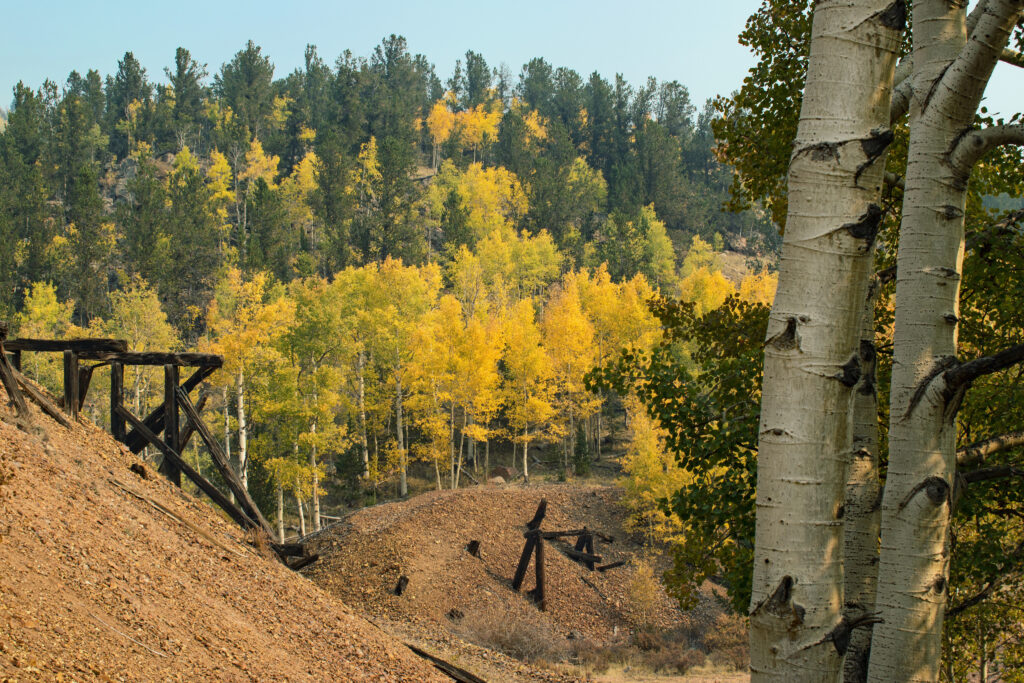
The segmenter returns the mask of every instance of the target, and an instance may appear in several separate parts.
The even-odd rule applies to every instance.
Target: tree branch
[[[907,113],[913,92],[913,80],[910,76],[902,80],[899,84],[895,86],[892,92],[890,110],[890,125],[894,124]]]
[[[964,473],[960,476],[966,484],[970,484],[997,479],[1016,477],[1024,477],[1024,468],[1016,465],[1001,466],[979,469]]]
[[[993,70],[1007,44],[1021,11],[1019,0],[986,0],[978,5],[968,18],[969,37],[966,44],[956,59],[942,76],[939,85],[943,90],[941,99],[951,98],[959,102],[968,101],[979,102]]]
[[[1016,145],[1024,145],[1024,125],[996,125],[979,130],[973,131],[961,137],[954,147],[950,155],[950,160],[954,167],[965,175],[969,174],[974,165],[989,151],[999,146],[1011,144]]]
[[[997,372],[1022,362],[1024,362],[1024,344],[1019,344],[994,354],[956,365],[944,371],[943,375],[947,387],[946,391],[951,394],[962,387],[965,387],[979,377]]]
[[[1002,51],[1000,57],[1000,61],[1017,67],[1024,68],[1024,53],[1023,53],[1007,48]]]
[[[1024,431],[1017,431],[996,436],[976,442],[957,451],[957,463],[960,467],[981,464],[990,455],[996,452],[1024,445]]]

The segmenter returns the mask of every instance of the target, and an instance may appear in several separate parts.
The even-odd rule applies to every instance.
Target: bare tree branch
[[[1024,445],[1024,430],[1000,435],[979,441],[958,450],[957,455],[957,464],[961,467],[976,465],[983,463],[988,456],[999,451]]]
[[[959,389],[968,385],[979,377],[997,372],[1022,362],[1024,362],[1024,344],[1019,344],[994,354],[956,365],[944,371],[943,375],[949,394],[955,393]]]
[[[974,470],[960,475],[965,483],[969,484],[1006,478],[1017,477],[1024,477],[1024,468],[1016,465],[1006,465]]]
[[[978,160],[990,150],[1002,145],[1024,145],[1024,125],[997,125],[970,132],[962,137],[953,149],[950,155],[950,161],[961,173],[968,174]]]

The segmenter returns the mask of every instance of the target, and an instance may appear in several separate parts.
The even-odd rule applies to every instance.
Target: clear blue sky
[[[300,3],[260,0],[241,2],[178,0],[174,2],[60,0],[0,1],[0,106],[9,107],[13,87],[20,79],[35,89],[48,77],[62,85],[71,70],[97,69],[102,75],[113,74],[124,51],[132,50],[154,81],[164,81],[163,68],[172,65],[175,47],[187,47],[198,61],[207,63],[211,75],[250,39],[260,45],[276,66],[275,77],[282,77],[301,65],[306,43],[316,44],[322,57],[330,64],[345,49],[364,57],[390,32],[406,36],[412,52],[426,55],[444,81],[451,74],[455,61],[469,48],[482,54],[493,67],[506,62],[514,74],[531,58],[540,55],[556,66],[569,66],[585,76],[595,69],[610,79],[618,71],[636,85],[649,75],[686,84],[695,102],[737,89],[753,59],[735,40],[747,17],[759,6],[760,0],[561,0],[504,2],[455,0],[361,0],[310,0]],[[990,109],[1024,110],[1024,73],[1002,66],[990,88]]]

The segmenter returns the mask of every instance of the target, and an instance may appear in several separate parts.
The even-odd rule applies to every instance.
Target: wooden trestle
[[[94,369],[106,365],[110,367],[110,429],[113,436],[136,455],[149,445],[163,455],[159,471],[180,488],[183,474],[244,529],[274,537],[273,530],[230,465],[226,454],[200,416],[205,395],[195,405],[189,394],[223,364],[223,357],[213,354],[158,352],[129,352],[125,340],[88,338],[60,340],[36,339],[6,340],[7,324],[0,321],[0,377],[19,417],[29,419],[20,388],[49,415],[65,427],[70,427],[77,419],[88,392]],[[143,419],[138,419],[124,404],[124,369],[126,365],[164,366],[164,401]],[[61,353],[63,357],[63,414],[21,374],[22,352],[42,352]],[[195,433],[203,441],[217,470],[233,497],[235,502],[188,464],[181,454]],[[316,557],[305,557],[301,544],[270,544],[285,564],[288,557],[302,557],[293,567],[309,565]],[[184,381],[180,380],[180,368],[195,368]]]

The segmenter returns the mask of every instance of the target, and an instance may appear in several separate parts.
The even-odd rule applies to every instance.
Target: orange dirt
[[[207,505],[177,490],[150,470],[146,479],[127,469],[138,460],[97,427],[85,423],[66,431],[31,405],[33,425],[17,427],[4,393],[0,389],[0,681],[71,680],[132,681],[450,681],[402,645],[307,580],[255,551],[245,543],[240,531]]]
[[[340,597],[345,603],[374,616],[379,625],[405,638],[426,641],[442,651],[455,652],[460,663],[488,680],[544,680],[541,675],[557,676],[536,671],[518,672],[508,658],[481,657],[479,649],[462,642],[474,638],[465,625],[485,619],[529,625],[538,635],[547,634],[564,651],[578,638],[601,644],[623,643],[641,623],[662,631],[685,625],[696,631],[707,631],[721,610],[708,590],[698,610],[685,614],[659,587],[646,615],[638,612],[630,589],[637,572],[629,565],[602,572],[590,571],[558,551],[575,541],[549,541],[546,551],[547,612],[540,612],[526,593],[536,585],[532,562],[520,594],[511,590],[511,579],[523,547],[523,530],[543,497],[549,501],[543,530],[590,529],[612,537],[612,544],[596,539],[596,551],[604,563],[631,559],[643,548],[621,528],[626,514],[619,504],[620,492],[616,487],[564,484],[532,486],[486,486],[427,493],[404,502],[384,504],[358,511],[308,540],[322,559],[308,571],[314,581]],[[472,557],[465,548],[472,539],[481,542],[481,558]],[[398,597],[393,591],[401,574],[410,578],[404,594]]]

